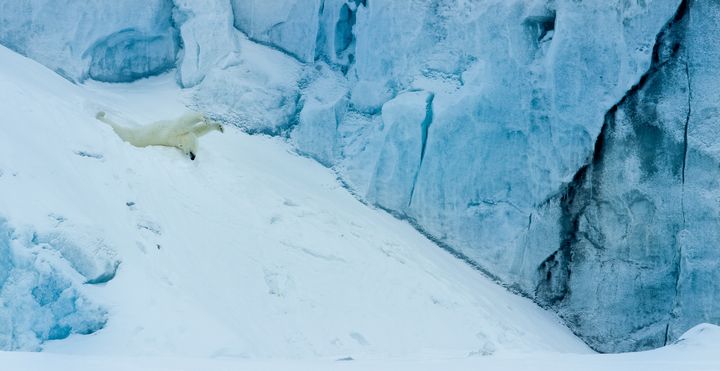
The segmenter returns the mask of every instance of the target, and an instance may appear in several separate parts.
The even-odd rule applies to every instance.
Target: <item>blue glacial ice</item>
[[[335,168],[353,190],[368,201],[410,219],[431,236],[478,265],[509,286],[558,311],[572,328],[598,350],[617,351],[648,348],[664,344],[701,321],[717,322],[720,311],[709,302],[696,306],[692,297],[715,298],[717,290],[712,269],[719,261],[712,247],[713,236],[687,232],[715,211],[708,211],[679,227],[682,213],[671,213],[655,221],[651,205],[678,204],[678,197],[662,201],[662,187],[673,179],[663,172],[652,191],[659,198],[646,204],[630,195],[644,192],[628,173],[605,179],[587,167],[598,157],[612,156],[615,141],[603,139],[608,113],[629,96],[654,68],[653,52],[675,18],[682,18],[688,3],[677,1],[582,3],[567,1],[456,3],[429,1],[407,3],[379,0],[369,4],[353,4],[351,33],[344,31],[342,16],[328,22],[310,12],[292,20],[308,22],[307,30],[317,30],[317,37],[306,36],[305,50],[283,35],[284,24],[256,38],[307,61],[311,50],[316,50],[310,83],[303,88],[298,122],[290,136],[299,150]],[[662,154],[679,148],[668,139],[639,145],[623,142],[621,150],[652,162],[668,161]],[[324,57],[322,41],[352,38],[352,62],[336,63]],[[692,6],[704,10],[687,29],[707,30],[717,12],[707,1]],[[681,94],[663,93],[652,98],[670,107],[683,107]],[[643,231],[627,235],[627,213],[638,212]],[[703,45],[705,59],[693,65],[712,74],[712,46]],[[691,251],[703,251],[696,259],[681,254],[674,241],[694,241]],[[609,185],[587,188],[585,172],[593,172],[593,181]],[[698,147],[688,136],[688,160]],[[704,112],[702,128],[718,118]],[[641,137],[663,137],[662,131],[646,131]],[[322,73],[324,62],[336,68],[336,73]],[[619,202],[612,213],[595,211]],[[699,37],[678,42],[684,45],[701,42]],[[246,13],[243,25],[252,24],[253,13]],[[583,241],[593,235],[604,236],[591,244]],[[688,84],[667,81],[669,89]],[[341,33],[328,33],[334,21]],[[672,38],[682,39],[684,31],[675,31]],[[624,179],[622,186],[610,186],[618,179]],[[603,164],[613,164],[621,160],[606,159]],[[263,17],[261,24],[274,24]]]
[[[49,67],[70,80],[81,81],[90,78],[102,81],[119,82],[131,81],[137,78],[164,72],[174,67],[180,40],[172,20],[173,3],[169,0],[133,0],[118,2],[98,0],[79,1],[31,0],[0,1],[0,43]]]
[[[84,233],[56,230],[48,231],[47,238],[39,238],[36,232],[28,229],[17,230],[11,227],[5,219],[0,218],[0,350],[38,350],[44,341],[65,338],[71,334],[88,334],[101,329],[107,321],[107,311],[90,301],[84,293],[83,284],[104,281],[111,279],[118,264],[113,254],[100,247],[103,243],[96,241],[95,247],[79,248],[77,244],[85,241],[72,239],[71,235],[89,237]]]

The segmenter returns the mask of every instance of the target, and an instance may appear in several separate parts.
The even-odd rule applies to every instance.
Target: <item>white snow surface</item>
[[[61,371],[78,371],[93,370],[118,371],[131,370],[136,371],[253,370],[264,371],[283,370],[287,371],[362,370],[387,371],[486,370],[523,371],[529,370],[546,371],[631,371],[642,370],[665,371],[717,371],[720,366],[717,351],[720,341],[720,327],[704,323],[691,329],[674,344],[655,350],[633,353],[611,354],[564,354],[554,353],[510,354],[491,356],[454,357],[443,355],[424,354],[414,358],[317,359],[291,360],[242,360],[225,357],[211,358],[169,357],[122,357],[82,356],[44,353],[0,352],[0,361],[7,370],[42,371],[50,369]]]
[[[108,312],[108,321],[101,331],[43,343],[43,353],[0,352],[2,370],[104,370],[313,369],[476,369],[484,366],[497,369],[582,369],[651,366],[656,370],[691,364],[696,369],[718,369],[720,362],[712,352],[720,343],[717,327],[708,325],[692,330],[686,341],[654,352],[609,356],[595,355],[551,314],[524,298],[512,294],[427,240],[409,225],[359,202],[340,185],[330,170],[293,152],[282,139],[247,135],[233,128],[201,138],[197,161],[191,161],[174,148],[135,148],[120,140],[111,129],[93,118],[99,108],[140,123],[182,115],[192,93],[177,87],[171,74],[126,85],[89,84],[76,86],[33,61],[0,47],[0,110],[4,118],[0,144],[0,214],[14,230],[57,230],[73,237],[75,229],[101,236],[104,249],[89,248],[84,258],[59,253],[81,275],[76,262],[95,259],[91,272],[105,261],[120,261],[116,276],[106,283],[78,285],[77,290]],[[4,305],[12,305],[12,298],[2,298]]]
[[[436,246],[406,224],[360,203],[338,183],[331,171],[309,159],[292,154],[289,146],[280,139],[247,135],[229,127],[223,135],[214,133],[202,138],[197,161],[191,161],[174,148],[135,148],[119,139],[110,128],[94,119],[95,110],[104,109],[139,123],[176,116],[185,111],[186,96],[169,75],[128,85],[89,84],[77,87],[31,61],[2,48],[2,110],[6,116],[0,152],[0,166],[7,175],[0,184],[1,201],[0,208],[11,226],[44,226],[51,215],[62,215],[63,222],[101,227],[106,245],[114,247],[121,262],[117,276],[106,284],[85,287],[89,297],[109,310],[108,326],[96,334],[45,344],[46,351],[89,354],[273,357],[296,357],[374,354],[402,355],[432,349],[469,353],[487,348],[492,352],[549,350],[587,352],[587,348],[548,312],[498,286]]]

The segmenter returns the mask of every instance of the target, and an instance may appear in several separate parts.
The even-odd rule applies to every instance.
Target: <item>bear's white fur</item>
[[[112,127],[115,133],[123,140],[137,147],[160,146],[176,147],[177,148],[194,160],[197,154],[198,138],[213,130],[217,130],[223,133],[223,127],[218,123],[212,122],[200,113],[188,113],[174,120],[163,120],[140,126],[134,127],[129,127],[118,124],[107,117],[106,113],[101,111],[97,113],[96,118]]]

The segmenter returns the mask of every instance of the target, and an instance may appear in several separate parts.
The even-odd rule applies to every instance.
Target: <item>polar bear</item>
[[[134,127],[129,127],[118,124],[108,118],[105,112],[101,111],[96,114],[96,119],[109,125],[120,138],[137,147],[156,146],[162,146],[175,147],[179,149],[192,160],[196,158],[198,143],[198,138],[213,130],[224,132],[223,127],[218,123],[211,121],[201,114],[194,112],[188,113],[174,120],[163,120],[151,123],[146,125]]]

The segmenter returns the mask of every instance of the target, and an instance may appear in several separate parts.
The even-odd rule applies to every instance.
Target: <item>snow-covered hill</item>
[[[720,361],[707,356],[712,344],[719,345],[716,327],[702,327],[713,336],[692,337],[697,343],[660,350],[657,356],[581,356],[592,352],[556,319],[555,315],[503,289],[423,237],[409,225],[360,203],[339,184],[332,172],[313,161],[297,155],[281,139],[247,135],[233,128],[201,138],[197,161],[191,161],[174,148],[135,148],[120,140],[111,129],[93,118],[99,108],[138,123],[177,116],[184,112],[188,92],[178,89],[171,75],[124,85],[73,85],[39,64],[0,47],[0,109],[3,119],[0,140],[0,290],[0,344],[4,349],[37,350],[58,354],[0,353],[0,363],[12,369],[98,369],[234,369],[240,365],[257,369],[273,368],[426,369],[487,366],[506,369],[534,363],[548,368],[560,360],[569,366],[598,361],[598,365],[653,362],[669,365],[695,353],[699,365],[720,367]],[[333,363],[342,357],[356,361]]]
[[[309,159],[294,155],[280,139],[246,135],[233,128],[201,138],[197,161],[191,161],[174,148],[136,148],[120,140],[111,129],[93,118],[99,108],[139,122],[176,116],[185,111],[183,94],[170,75],[129,85],[72,84],[30,60],[4,49],[0,50],[0,105],[4,119],[0,144],[0,210],[11,230],[11,250],[33,249],[35,264],[26,264],[25,270],[49,265],[57,271],[26,287],[33,293],[43,290],[47,304],[20,306],[16,312],[40,310],[61,300],[67,285],[44,285],[43,279],[63,277],[87,306],[97,307],[91,320],[102,326],[98,311],[107,311],[105,328],[93,334],[45,344],[44,350],[91,354],[273,357],[358,356],[366,354],[407,355],[431,349],[459,354],[549,350],[587,352],[587,348],[556,320],[556,316],[499,287],[462,262],[432,244],[410,226],[382,212],[366,207],[339,185],[332,172]],[[67,327],[67,313],[57,310],[47,319],[50,337],[55,326]],[[118,261],[116,277],[101,284],[77,283],[99,276],[110,277]],[[13,348],[32,349],[34,342],[15,338]],[[3,329],[31,336],[22,322]],[[83,332],[82,321],[82,311],[70,326]],[[13,307],[12,296],[3,296],[7,306]],[[42,341],[44,333],[29,325]]]

